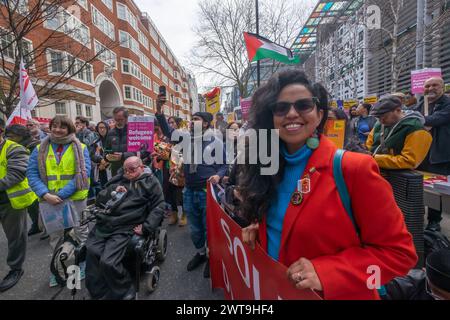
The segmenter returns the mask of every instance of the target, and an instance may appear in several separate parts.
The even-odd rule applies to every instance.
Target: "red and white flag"
[[[27,120],[32,118],[31,115],[31,110],[33,110],[39,102],[39,100],[32,84],[24,63],[23,58],[21,58],[20,69],[20,100],[17,106],[13,112],[8,119],[6,125],[15,124],[25,124]]]
[[[22,57],[20,65],[20,90],[21,108],[30,110],[30,111],[34,109],[39,102],[37,95],[32,84],[24,63],[23,59]]]

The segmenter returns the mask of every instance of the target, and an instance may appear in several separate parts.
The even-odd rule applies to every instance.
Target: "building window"
[[[87,1],[88,0],[77,0],[77,3],[81,6],[86,10],[88,10]]]
[[[119,19],[127,21],[126,20],[127,12],[127,8],[124,4],[120,3],[117,3],[117,14]]]
[[[132,91],[130,86],[124,86],[125,99],[130,100],[132,100],[132,93],[131,93]]]
[[[126,21],[131,25],[134,30],[138,30],[138,26],[137,19],[128,8],[126,5],[119,3],[117,3],[118,17],[120,19]]]
[[[142,81],[141,70],[139,66],[131,60],[122,58],[122,73],[129,74],[133,75],[133,76],[141,81]]]
[[[14,47],[12,43],[14,41],[13,36],[14,35],[7,33],[9,34],[2,34],[0,40],[0,49],[2,50],[2,54],[6,57],[12,59],[16,58],[15,57],[14,51]],[[0,32],[4,33],[3,32],[3,30],[0,30]]]
[[[50,9],[46,10],[46,15],[48,15],[44,23],[45,27],[52,30],[56,30],[64,33],[85,46],[90,48],[90,33],[89,28],[76,17],[71,14],[65,10],[59,11],[57,6],[55,6]]]
[[[162,74],[162,80],[164,84],[168,86],[169,85],[168,78],[165,74]]]
[[[119,31],[120,46],[131,49],[137,56],[140,56],[139,44],[138,43],[130,34],[124,31],[120,30]]]
[[[152,64],[152,70],[153,74],[159,78],[160,80],[161,76],[161,70],[154,64]]]
[[[58,115],[67,115],[66,104],[63,102],[56,102],[55,105],[55,114]]]
[[[124,59],[122,59],[122,72],[124,73],[128,73],[129,75],[130,71],[130,60]]]
[[[96,40],[95,41],[95,55],[96,53],[98,59],[107,65],[112,66],[110,67],[116,68],[117,64],[116,65],[117,58],[116,54],[111,50],[108,49]]]
[[[153,89],[154,93],[159,94],[159,84],[155,82],[153,84]]]
[[[115,29],[113,24],[97,9],[92,5],[91,6],[92,12],[92,16],[93,24],[98,27],[99,31],[100,30],[110,38],[110,39],[114,41],[115,39]]]
[[[105,5],[106,6],[107,6],[109,10],[110,8],[110,11],[113,11],[113,5],[112,0],[102,0],[102,1]]]
[[[85,105],[86,117],[87,118],[90,120],[92,120],[92,106],[90,105]]]
[[[143,74],[142,75],[142,83],[143,87],[148,88],[146,89],[151,89],[151,82],[150,78]]]
[[[148,39],[143,32],[139,29],[138,30],[138,39],[141,44],[148,50],[149,48],[149,41]]]
[[[151,46],[151,52],[152,56],[156,59],[156,61],[160,62],[160,54],[156,47],[155,48],[152,44]]]
[[[6,0],[1,0],[2,4],[6,5],[7,3],[9,6],[10,10],[15,10],[14,12],[18,13],[22,15],[27,15],[28,13],[28,0],[9,0],[9,2],[6,2]]]
[[[76,105],[76,115],[79,116],[83,116],[82,109],[82,105],[78,103]]]
[[[63,67],[63,54],[60,52],[51,51],[50,53],[51,61],[51,72],[54,73],[62,73],[64,68]]]
[[[159,39],[158,34],[155,28],[151,25],[149,25],[149,28],[150,34],[154,41],[157,43],[159,42]]]
[[[9,33],[5,33],[4,29],[0,29],[0,51],[2,51],[3,57],[15,60],[18,55],[19,57],[17,42],[14,42],[13,34]],[[23,52],[22,52],[25,62],[28,66],[32,64],[34,59],[32,53],[33,49],[32,42],[23,38],[21,42]]]

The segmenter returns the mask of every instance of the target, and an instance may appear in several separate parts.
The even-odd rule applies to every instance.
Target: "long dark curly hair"
[[[249,127],[256,130],[263,129],[274,130],[273,114],[270,107],[272,104],[276,103],[282,90],[289,85],[296,84],[302,85],[311,92],[312,96],[318,98],[320,102],[317,109],[317,112],[323,111],[323,118],[317,129],[319,134],[323,133],[324,128],[328,117],[328,94],[325,88],[320,84],[314,84],[310,82],[304,72],[297,70],[288,70],[276,74],[263,86],[258,89],[253,96],[249,119]],[[277,174],[273,176],[267,176],[261,175],[261,170],[264,166],[258,161],[257,165],[246,164],[241,174],[238,190],[244,200],[240,205],[241,212],[249,222],[261,221],[263,216],[268,212],[272,196],[284,175],[285,161],[281,154],[278,154],[279,158],[280,168]],[[267,144],[270,149],[271,143],[271,132],[269,132]],[[247,145],[247,153],[249,153],[249,148]],[[272,151],[273,150],[269,150],[269,155]]]

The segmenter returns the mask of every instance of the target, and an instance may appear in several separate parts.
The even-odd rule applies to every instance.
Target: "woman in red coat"
[[[411,235],[407,231],[402,214],[394,199],[391,186],[380,176],[378,166],[370,156],[347,152],[343,157],[342,170],[351,201],[355,226],[343,205],[333,176],[333,161],[337,148],[322,134],[328,112],[328,94],[321,85],[311,85],[303,72],[290,70],[276,75],[254,94],[251,115],[251,126],[255,129],[278,129],[280,141],[280,170],[276,176],[264,176],[260,174],[261,165],[249,165],[242,176],[238,192],[242,202],[241,209],[249,221],[255,222],[243,231],[244,241],[253,247],[256,239],[272,258],[288,267],[288,279],[300,290],[313,289],[326,299],[340,300],[369,299],[380,299],[374,285],[384,285],[396,277],[405,275],[415,266],[417,259]]]

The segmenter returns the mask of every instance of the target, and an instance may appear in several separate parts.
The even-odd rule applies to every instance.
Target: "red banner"
[[[295,288],[288,280],[286,274],[287,268],[269,257],[259,245],[254,251],[243,243],[241,235],[242,230],[224,211],[216,200],[212,190],[208,186],[207,207],[207,225],[212,287],[224,289],[226,299],[231,300],[320,300],[320,297],[310,290],[301,291]]]

